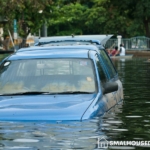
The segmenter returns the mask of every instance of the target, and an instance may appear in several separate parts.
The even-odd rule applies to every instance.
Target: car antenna
[[[72,38],[74,38],[74,34],[72,34]]]

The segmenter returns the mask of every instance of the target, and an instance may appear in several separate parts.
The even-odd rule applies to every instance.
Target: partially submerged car
[[[76,120],[81,121],[93,118],[102,115],[109,110],[123,99],[123,89],[121,81],[119,79],[118,74],[106,52],[102,48],[100,52],[95,45],[88,46],[84,45],[82,46],[76,45],[74,46],[69,46],[37,47],[24,48],[13,54],[2,61],[0,67],[0,120],[7,121],[35,121],[39,120],[52,121],[61,121],[68,120],[66,121]]]
[[[39,41],[36,40],[35,46],[44,46],[42,45],[51,46],[66,45],[70,44],[68,45],[86,45],[91,44],[89,45],[93,44],[98,46],[100,45],[104,46],[106,44],[107,40],[111,38],[114,35],[73,35],[69,36],[55,36],[47,37],[43,37],[39,39],[37,40]]]

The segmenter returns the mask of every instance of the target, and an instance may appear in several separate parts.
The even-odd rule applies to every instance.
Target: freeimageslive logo
[[[99,137],[97,142],[98,146],[98,148],[105,149],[107,149],[109,144],[107,140],[106,141],[105,137],[100,137],[102,138]]]

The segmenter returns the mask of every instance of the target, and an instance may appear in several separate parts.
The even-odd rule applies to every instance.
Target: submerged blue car
[[[36,40],[34,45],[37,46],[50,46],[67,45],[85,45],[92,44],[97,45],[98,48],[101,44],[103,47],[106,43],[113,35],[73,35],[71,36],[58,36],[44,37],[37,39]]]
[[[73,46],[64,46],[42,47],[33,47],[21,49],[17,52],[8,57],[1,62],[0,69],[0,120],[7,121],[74,121],[81,121],[94,118],[102,115],[123,99],[123,89],[121,81],[119,79],[118,74],[106,52],[103,48],[99,51],[97,47],[93,45],[75,45]]]

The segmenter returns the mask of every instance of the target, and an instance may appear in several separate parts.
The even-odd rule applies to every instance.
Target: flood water
[[[25,123],[17,122],[0,122],[0,149],[5,150],[13,149],[14,150],[69,150],[76,149],[93,150],[98,150],[98,138],[105,137],[105,139],[115,141],[150,141],[150,82],[150,63],[145,63],[145,59],[139,58],[134,58],[129,60],[113,60],[114,63],[118,71],[119,75],[124,87],[124,101],[107,113],[102,117],[91,120],[92,121],[78,122],[62,123],[60,122],[56,124],[52,123],[44,122],[23,122]],[[109,146],[108,150],[109,149],[137,149],[141,150],[146,149],[150,149],[150,147],[144,146]]]

